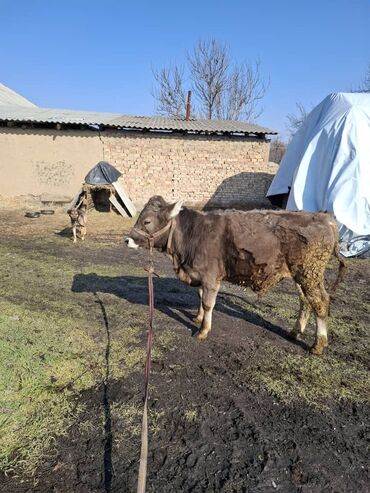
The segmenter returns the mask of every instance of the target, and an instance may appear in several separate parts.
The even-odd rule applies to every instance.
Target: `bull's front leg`
[[[210,332],[212,324],[212,314],[218,292],[219,290],[220,284],[218,281],[214,286],[204,285],[202,287],[202,297],[201,301],[203,313],[203,318],[200,330],[196,337],[199,340],[205,340]]]
[[[198,324],[202,324],[204,316],[204,312],[202,300],[203,296],[203,289],[201,286],[198,290],[199,302],[199,307],[198,312],[196,316],[193,320],[194,322]]]
[[[74,224],[72,228],[73,238],[73,239],[74,244],[77,240],[76,224],[75,226]]]

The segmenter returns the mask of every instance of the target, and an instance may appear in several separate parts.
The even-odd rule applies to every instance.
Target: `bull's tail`
[[[334,282],[329,288],[329,294],[333,294],[336,290],[338,286],[343,279],[345,271],[347,267],[347,265],[342,255],[340,254],[339,247],[338,243],[337,242],[333,252],[334,255],[337,259],[339,263],[339,266],[336,280]]]

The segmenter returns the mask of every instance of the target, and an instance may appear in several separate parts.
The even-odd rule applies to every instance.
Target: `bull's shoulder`
[[[181,217],[184,224],[201,225],[221,224],[225,222],[225,214],[220,211],[204,211],[196,210],[184,207],[181,212]]]
[[[226,219],[224,215],[215,213],[198,211],[192,209],[184,208],[179,215],[176,228],[180,230],[183,243],[191,243],[199,245],[197,246],[210,244],[210,242],[219,244],[223,240],[226,222]]]

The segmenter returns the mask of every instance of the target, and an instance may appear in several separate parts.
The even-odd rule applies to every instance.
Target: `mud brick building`
[[[0,174],[7,179],[0,182],[0,196],[9,197],[56,195],[71,197],[76,193],[89,169],[102,159],[116,166],[123,174],[122,181],[135,204],[140,208],[152,194],[160,194],[169,200],[184,199],[189,204],[200,206],[259,206],[265,203],[265,193],[276,170],[268,161],[269,147],[269,135],[276,133],[266,128],[244,122],[166,118],[162,117],[141,117],[115,114],[39,108],[4,86],[0,85]]]

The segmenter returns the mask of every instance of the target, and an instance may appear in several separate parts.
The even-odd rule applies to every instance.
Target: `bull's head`
[[[125,241],[129,248],[133,248],[144,247],[149,248],[150,243],[155,248],[161,250],[165,250],[169,234],[169,230],[173,219],[179,214],[182,204],[182,200],[172,204],[167,203],[161,196],[152,196],[149,200],[141,212],[134,226]]]

